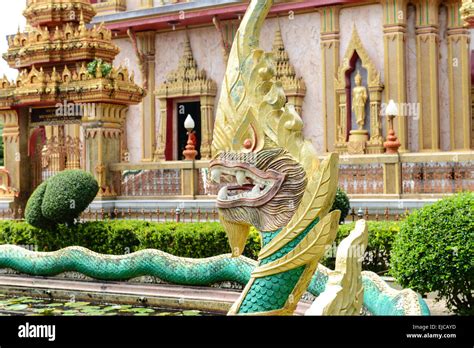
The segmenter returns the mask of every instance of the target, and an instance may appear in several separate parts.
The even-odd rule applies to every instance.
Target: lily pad
[[[28,308],[29,306],[25,304],[14,304],[6,307],[7,310],[18,311],[22,311]]]
[[[49,303],[45,305],[48,307],[61,307],[66,305],[63,303]]]
[[[54,313],[54,309],[52,308],[39,308],[37,309],[33,309],[33,312],[39,314],[47,316],[55,314]]]
[[[117,311],[122,309],[122,306],[118,305],[114,306],[108,306],[104,308],[103,307],[103,311],[109,312],[112,311]]]
[[[185,316],[200,316],[200,311],[196,310],[187,310],[182,312],[182,314]]]
[[[106,312],[102,310],[101,307],[97,306],[89,306],[91,307],[86,307],[80,308],[80,311],[84,313],[96,312],[100,312],[104,313]]]
[[[66,307],[75,308],[79,308],[84,307],[90,305],[90,302],[69,302],[65,304]]]
[[[147,308],[143,308],[139,307],[140,308],[134,308],[130,310],[131,312],[138,313],[152,313],[156,312],[152,309]]]

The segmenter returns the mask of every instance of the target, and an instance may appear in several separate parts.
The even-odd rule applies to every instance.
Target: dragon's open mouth
[[[273,170],[263,171],[245,162],[231,163],[219,160],[213,160],[210,165],[211,171],[211,180],[216,183],[223,185],[218,194],[217,201],[218,208],[230,208],[240,206],[256,207],[261,206],[267,203],[277,194],[286,176]]]

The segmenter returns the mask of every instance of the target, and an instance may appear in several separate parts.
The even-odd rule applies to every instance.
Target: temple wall
[[[271,50],[278,24],[281,29],[284,44],[298,77],[302,77],[306,84],[307,90],[303,105],[303,119],[305,123],[305,136],[311,140],[319,152],[324,152],[325,130],[325,122],[323,112],[323,81],[321,41],[321,15],[316,11],[297,15],[292,18],[283,16],[267,19],[262,29],[261,46],[267,51]],[[339,14],[340,32],[339,41],[340,45],[339,56],[342,61],[346,52],[355,26],[366,51],[380,74],[382,83],[385,83],[385,61],[383,25],[384,21],[382,4],[372,4],[342,8]],[[217,83],[218,89],[215,105],[216,110],[226,65],[220,41],[220,35],[213,26],[189,29],[188,33],[194,57],[200,69],[204,69],[208,77]],[[448,55],[446,34],[447,18],[447,10],[443,5],[440,9],[439,84],[440,146],[443,151],[450,151],[450,141]],[[178,67],[178,62],[184,51],[185,34],[183,30],[158,33],[156,37],[156,89],[165,81],[169,73]],[[417,14],[414,5],[409,5],[407,16],[406,55],[406,83],[407,103],[414,105],[418,104],[417,59],[415,24]],[[140,106],[130,107],[128,118],[128,141],[132,164],[139,162],[141,157],[141,140],[136,131],[141,128]],[[131,45],[128,39],[114,40],[121,47],[121,52],[117,59],[117,64],[129,58],[131,68],[135,71],[137,82],[141,83],[137,62]],[[408,151],[413,152],[419,151],[419,120],[416,114],[407,116],[408,132]],[[139,9],[141,5],[139,0],[127,0],[128,11]],[[156,134],[160,128],[160,104],[156,102]],[[386,119],[382,119],[384,138],[387,133]],[[382,91],[382,103],[388,103],[385,91]],[[471,31],[471,49],[474,49],[474,32]]]
[[[129,107],[127,114],[127,137],[128,147],[130,154],[130,163],[139,163],[141,160],[141,151],[142,147],[141,138],[141,134],[142,122],[140,112],[141,105],[134,105]],[[138,85],[142,85],[142,77],[138,65],[138,61],[132,46],[128,39],[118,39],[113,42],[120,48],[120,52],[115,60],[115,64],[118,65],[122,64],[135,73],[135,80]]]
[[[128,0],[126,1],[127,5],[127,10],[129,11],[136,10],[140,9],[141,6],[140,1],[142,0]]]
[[[306,84],[307,90],[303,105],[303,119],[305,123],[304,135],[311,140],[313,144],[319,152],[324,152],[324,117],[322,113],[322,91],[321,87],[322,71],[320,63],[321,59],[320,38],[320,16],[318,12],[305,14],[296,16],[292,19],[285,17],[280,17],[279,21],[283,40],[291,62],[295,69],[297,76],[302,77]],[[278,25],[278,19],[268,19],[262,29],[261,38],[261,47],[267,51],[271,51],[273,42]],[[308,40],[301,40],[302,36]]]
[[[340,9],[340,59],[343,59],[350,41],[354,25],[357,30],[361,39],[365,49],[374,63],[376,69],[380,72],[382,81],[384,80],[384,60],[383,37],[383,19],[382,6],[379,4],[352,7]]]

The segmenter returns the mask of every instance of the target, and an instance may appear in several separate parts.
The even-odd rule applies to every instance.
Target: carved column
[[[69,125],[65,125],[65,133],[66,137],[65,141],[67,161],[67,169],[81,169],[81,161],[82,147],[80,139],[80,124],[71,124]]]
[[[158,141],[154,157],[154,161],[164,161],[166,158],[165,153],[166,149],[167,129],[167,106],[168,102],[166,98],[159,98],[160,108],[160,121],[159,128]]]
[[[474,149],[474,85],[471,79],[471,149]]]
[[[471,84],[470,54],[469,50],[470,40],[470,34],[468,29],[464,27],[464,23],[461,19],[459,9],[461,6],[461,0],[451,0],[446,3],[448,11],[447,36],[448,50],[448,62],[450,117],[450,132],[451,150],[469,150],[471,146],[470,132],[471,128],[470,94]]]
[[[340,124],[336,119],[338,114],[337,109],[339,107],[337,104],[335,77],[337,74],[339,63],[340,48],[339,7],[334,6],[320,9],[321,19],[321,63],[323,76],[322,79],[324,127],[325,131],[324,144],[325,142],[325,150],[329,152],[334,151],[337,140],[338,127]]]
[[[439,20],[438,16],[439,4],[439,0],[419,0],[416,4],[416,18],[417,68],[417,79],[418,101],[420,104],[419,127],[419,147],[420,151],[439,151],[440,147],[439,116],[439,95],[438,72],[439,50]]]
[[[402,105],[407,102],[406,71],[406,43],[407,9],[407,0],[382,0],[384,19],[384,45],[385,59],[384,63],[385,77],[386,103],[392,98],[398,105]],[[398,138],[401,144],[399,151],[403,152],[408,150],[408,121],[407,117],[414,117],[414,115],[399,115],[402,117],[397,117],[394,127]],[[402,110],[406,108],[398,108]]]
[[[214,110],[215,96],[201,96],[200,100],[201,118],[201,146],[200,151],[201,159],[205,160],[207,159],[211,159],[211,147],[213,130],[214,116]]]
[[[82,121],[85,132],[86,157],[85,170],[94,174],[99,184],[100,189],[98,197],[113,197],[117,195],[120,187],[117,183],[114,173],[109,170],[109,165],[121,162],[121,143],[123,119],[127,106],[101,103],[96,105],[95,112],[85,114]]]
[[[151,92],[145,96],[141,105],[142,131],[142,161],[147,162],[153,161],[153,157],[156,149],[156,139],[155,120],[156,116],[155,97]],[[155,88],[155,70],[156,66],[155,59],[156,47],[155,45],[156,31],[150,31],[148,32],[142,32],[137,35],[140,47],[140,51],[144,54],[144,62],[141,64],[145,64],[144,70],[147,74],[143,78],[147,80],[148,90],[152,92]]]

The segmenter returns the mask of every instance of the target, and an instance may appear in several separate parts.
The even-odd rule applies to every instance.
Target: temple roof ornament
[[[281,82],[287,96],[292,96],[297,95],[304,96],[306,93],[306,86],[304,82],[303,78],[298,78],[294,68],[290,61],[289,55],[285,48],[280,28],[277,29],[272,51],[275,58],[276,72],[275,76],[276,80]]]
[[[94,25],[91,29],[87,29],[85,25],[85,21],[81,20],[78,25],[67,23],[61,26],[56,25],[51,36],[48,27],[34,27],[28,32],[22,33],[18,33],[14,36],[9,38],[9,50],[2,56],[12,68],[21,68],[41,63],[72,62],[79,60],[92,60],[97,57],[111,63],[119,51],[118,47],[112,43],[112,34],[102,23],[98,26]]]
[[[90,0],[28,0],[27,7],[23,14],[27,20],[28,24],[34,27],[49,25],[56,23],[63,23],[78,20],[82,12],[85,23],[89,23],[96,14],[95,8],[91,5]]]
[[[185,48],[184,53],[179,62],[178,68],[170,73],[167,79],[159,88],[156,93],[159,98],[163,98],[189,96],[197,96],[208,95],[215,96],[217,93],[217,86],[215,82],[207,78],[206,70],[199,70],[196,61],[194,59],[189,39],[186,35]]]
[[[102,24],[88,28],[87,25],[96,13],[88,0],[30,0],[24,14],[27,19],[28,31],[8,37],[9,49],[3,56],[10,66],[20,70],[19,76],[14,83],[5,78],[0,80],[0,109],[27,104],[32,106],[54,104],[62,100],[89,102],[111,102],[126,105],[140,103],[145,91],[135,84],[133,77],[125,67],[112,68],[105,74],[89,71],[87,65],[94,61],[99,65],[111,63],[119,52],[118,48],[112,41],[112,33]]]

